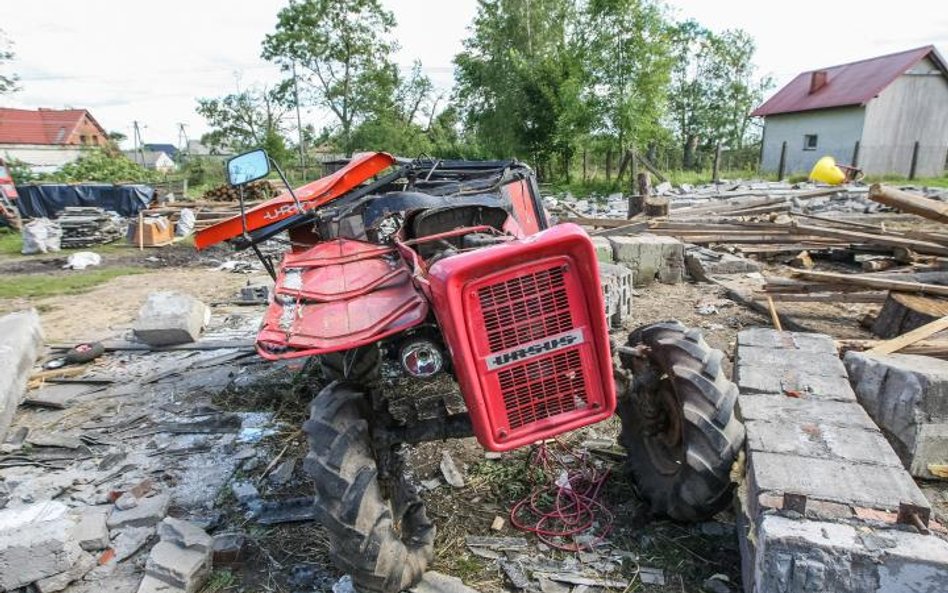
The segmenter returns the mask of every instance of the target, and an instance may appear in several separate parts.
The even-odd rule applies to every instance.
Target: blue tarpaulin
[[[84,184],[24,184],[16,187],[19,198],[17,202],[21,216],[25,218],[56,218],[64,208],[77,206],[88,207],[98,207],[108,211],[114,211],[125,217],[133,217],[148,206],[154,195],[154,190],[151,186],[140,184],[121,185],[90,183]]]

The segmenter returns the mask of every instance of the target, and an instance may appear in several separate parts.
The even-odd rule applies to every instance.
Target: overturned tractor
[[[654,513],[678,520],[698,520],[727,506],[731,493],[730,470],[744,439],[743,427],[734,415],[737,388],[723,375],[723,353],[709,348],[698,332],[671,321],[637,329],[622,343],[611,343],[595,253],[588,236],[577,225],[549,225],[532,170],[517,161],[398,160],[382,152],[357,156],[337,172],[255,206],[197,234],[199,249],[223,241],[256,250],[276,283],[257,341],[257,351],[268,360],[311,357],[329,384],[313,399],[305,426],[310,448],[305,465],[315,484],[319,518],[330,534],[332,558],[360,591],[394,593],[417,583],[433,556],[435,531],[420,497],[402,470],[401,445],[473,435],[488,451],[510,451],[620,414],[632,477]],[[421,381],[448,373],[459,386],[467,411],[395,417],[380,372],[383,363]],[[229,160],[228,179],[237,187],[269,175],[272,161],[260,150]],[[263,256],[256,245],[286,231],[292,246],[277,266]]]

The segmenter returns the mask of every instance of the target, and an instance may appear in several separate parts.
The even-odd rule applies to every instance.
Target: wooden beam
[[[948,296],[948,286],[878,278],[865,275],[797,270],[794,275],[810,280],[869,287],[878,289],[944,296]]]
[[[869,199],[894,208],[921,216],[928,219],[943,223],[948,223],[948,204],[928,198],[876,183],[872,185],[868,195]]]
[[[885,341],[865,352],[869,354],[887,354],[895,352],[905,347],[918,342],[932,335],[948,328],[948,315],[895,338]]]
[[[948,255],[948,247],[930,242],[910,239],[898,236],[884,235],[808,225],[795,224],[791,226],[801,234],[832,237],[837,238],[848,239],[854,242],[907,248],[917,252],[936,255]]]

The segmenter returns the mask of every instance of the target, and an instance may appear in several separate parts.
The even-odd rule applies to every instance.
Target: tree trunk
[[[611,148],[607,149],[606,156],[606,163],[605,167],[606,181],[611,181],[612,167],[612,152]]]
[[[682,165],[685,170],[690,170],[694,168],[695,162],[695,156],[698,140],[696,135],[692,134],[688,134],[683,149],[683,161]]]
[[[884,339],[890,339],[927,324],[948,314],[948,301],[905,293],[891,292],[872,326],[872,333]]]

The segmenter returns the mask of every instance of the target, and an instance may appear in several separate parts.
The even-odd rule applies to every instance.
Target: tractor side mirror
[[[226,168],[229,185],[238,186],[266,177],[270,172],[270,160],[265,150],[261,149],[257,149],[234,157],[227,161]]]

